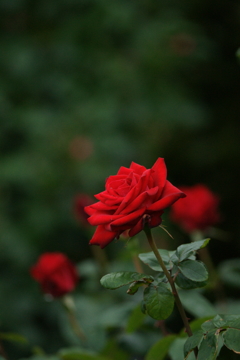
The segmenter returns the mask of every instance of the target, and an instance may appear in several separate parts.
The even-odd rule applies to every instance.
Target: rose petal
[[[137,187],[135,187],[137,186],[133,187],[125,197],[119,206],[116,212],[114,213],[116,214],[120,214],[123,210],[128,204],[131,200],[131,199],[135,199],[137,196],[139,192]]]
[[[124,199],[117,210],[115,214],[118,214],[123,213],[123,212],[128,205],[132,202],[132,200],[136,199],[141,192],[146,191],[146,190],[148,179],[151,173],[151,170],[148,170],[144,172],[144,173],[140,178],[138,183],[137,183],[135,187],[133,187],[125,197]],[[129,212],[128,210],[125,212]]]
[[[91,205],[91,208],[96,211],[115,211],[113,210],[119,206],[115,205],[117,206],[110,206],[103,203],[99,201],[100,202],[97,202]]]
[[[98,212],[88,218],[88,221],[91,225],[96,226],[111,223],[113,221],[118,219],[121,215],[117,215],[107,214],[103,212]]]
[[[124,180],[127,178],[125,177],[129,175],[128,174],[125,174],[121,175],[110,175],[106,180],[106,185],[107,185],[113,182],[120,180]],[[132,172],[133,171],[129,172],[132,173]]]
[[[123,215],[128,214],[137,210],[138,209],[143,207],[146,208],[145,203],[149,196],[146,191],[143,193],[142,193],[125,207],[125,209],[121,211],[121,215]]]
[[[141,218],[137,223],[136,225],[131,228],[128,234],[131,237],[135,236],[137,234],[143,230],[143,219],[141,216]]]
[[[127,175],[132,172],[132,170],[128,168],[121,166],[123,167],[120,167],[117,173],[117,175]]]
[[[171,205],[180,198],[185,197],[186,195],[178,189],[171,184],[172,183],[166,182],[170,184],[171,185],[167,185],[170,190],[171,188],[171,191],[176,191],[173,193],[168,194],[168,191],[163,190],[167,195],[148,207],[147,210],[150,211],[159,211],[163,210]]]
[[[148,187],[149,179],[152,173],[153,173],[152,169],[149,169],[145,171],[144,172],[141,177],[137,185],[136,185],[138,188],[139,193],[143,191],[146,191],[147,187]]]
[[[150,227],[154,227],[159,226],[162,222],[161,216],[163,213],[163,211],[159,211],[161,212],[156,212],[150,215],[149,225]]]
[[[119,205],[124,198],[124,197],[110,195],[105,191],[96,195],[95,196],[96,198],[107,205],[112,206]]]
[[[136,173],[140,175],[142,175],[143,172],[147,170],[145,167],[134,162],[132,162],[130,166],[130,169],[134,171]]]
[[[144,208],[143,208],[124,216],[122,216],[118,219],[114,221],[110,224],[110,227],[112,230],[118,228],[121,230],[121,226],[130,224],[129,225],[129,228],[135,224],[144,213],[146,209]]]
[[[166,181],[165,186],[162,193],[162,197],[165,197],[166,195],[170,195],[174,193],[177,193],[181,194],[180,198],[182,197],[186,197],[186,194],[181,190],[173,185],[168,181]]]
[[[151,198],[157,193],[158,189],[158,187],[155,187],[155,188],[148,190],[142,193],[125,207],[121,212],[122,215],[135,211],[139,208],[145,208],[151,203]]]
[[[152,176],[154,180],[155,186],[157,186],[159,187],[158,196],[158,198],[161,194],[164,188],[166,181],[167,175],[167,171],[164,159],[162,158],[158,158],[154,165],[152,166],[152,170],[154,171]]]
[[[103,225],[99,225],[96,230],[91,240],[90,240],[89,244],[94,245],[98,245],[102,248],[103,248],[116,238],[118,236],[118,232],[108,231],[107,231]]]
[[[129,185],[125,184],[124,185],[119,187],[116,191],[116,192],[119,196],[123,197],[127,195],[131,188]]]

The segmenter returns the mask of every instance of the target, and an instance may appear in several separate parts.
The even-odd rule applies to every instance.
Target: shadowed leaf
[[[168,288],[166,284],[162,283],[160,283],[157,287],[153,286],[150,286],[144,290],[144,305],[147,313],[153,318],[157,320],[163,320],[167,318],[172,313],[174,305],[174,297],[170,290]]]

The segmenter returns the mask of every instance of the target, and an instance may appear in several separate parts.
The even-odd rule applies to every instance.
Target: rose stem
[[[152,236],[151,229],[147,226],[145,226],[144,230],[146,234],[149,244],[157,259],[163,271],[167,278],[172,289],[172,292],[174,296],[175,302],[177,306],[183,322],[187,333],[189,337],[193,335],[192,331],[189,324],[185,311],[183,307],[173,280],[162,259],[160,253],[159,253],[155,242]],[[197,350],[195,347],[194,352],[197,359]]]
[[[138,273],[144,273],[143,270],[142,266],[141,265],[140,261],[137,255],[133,255],[132,258],[135,268]]]
[[[75,305],[73,300],[71,296],[67,295],[65,295],[62,299],[63,304],[66,310],[67,310],[67,314],[69,322],[72,328],[72,329],[79,339],[85,342],[87,340],[85,335],[83,331],[80,326],[76,317],[75,309]]]

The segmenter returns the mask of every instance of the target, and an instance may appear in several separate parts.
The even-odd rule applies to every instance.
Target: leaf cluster
[[[170,272],[176,283],[180,288],[185,289],[192,289],[200,287],[204,287],[208,278],[208,274],[205,265],[200,261],[196,260],[196,251],[200,249],[205,247],[208,243],[210,239],[204,239],[188,244],[180,245],[176,250],[176,251],[158,250],[161,256],[166,267]],[[140,259],[153,270],[159,272],[163,275],[163,270],[157,261],[153,252],[138,255]]]
[[[206,321],[202,324],[201,329],[196,332],[189,338],[187,340],[184,346],[184,355],[186,360],[194,348],[198,347],[198,360],[215,360],[220,352],[223,345],[224,345],[229,349],[238,354],[240,354],[240,315],[217,315],[211,320]]]
[[[144,274],[140,274],[136,272],[117,272],[108,274],[101,278],[101,283],[104,287],[112,290],[129,284],[127,293],[131,295],[135,294],[142,285],[145,289],[144,290],[142,305],[142,311],[157,320],[164,320],[170,316],[174,307],[174,296],[171,291],[166,277],[162,268],[158,262],[153,252],[139,254],[139,259],[153,270],[157,272],[156,276]],[[208,278],[208,274],[204,264],[200,261],[196,260],[196,251],[208,245],[209,239],[206,239],[179,246],[176,251],[158,250],[167,269],[179,287],[183,289],[192,289],[205,286]]]

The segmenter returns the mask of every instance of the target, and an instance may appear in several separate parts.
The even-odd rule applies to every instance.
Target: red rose
[[[163,157],[158,159],[151,169],[146,169],[145,167],[132,162],[130,168],[121,167],[116,175],[108,177],[106,181],[105,189],[106,190],[94,196],[100,201],[87,207],[84,210],[91,216],[87,219],[91,225],[98,226],[89,244],[95,244],[103,248],[120,235],[120,234],[128,229],[130,238],[140,232],[143,228],[146,221],[151,228],[161,224],[161,217],[163,210],[185,195],[184,193],[175,187],[166,179],[167,171]]]
[[[57,253],[43,253],[38,260],[37,264],[30,269],[30,272],[33,278],[38,281],[41,285],[43,292],[47,294],[50,294],[54,297],[59,297],[73,290],[78,282],[78,276],[76,268],[64,254],[56,252]]]
[[[181,189],[187,196],[186,198],[174,204],[171,210],[170,217],[171,215],[172,220],[179,224],[185,231],[190,232],[194,230],[204,230],[208,227],[215,224],[220,220],[220,216],[218,211],[219,199],[217,195],[213,194],[205,185],[200,184],[190,187],[181,187]]]

